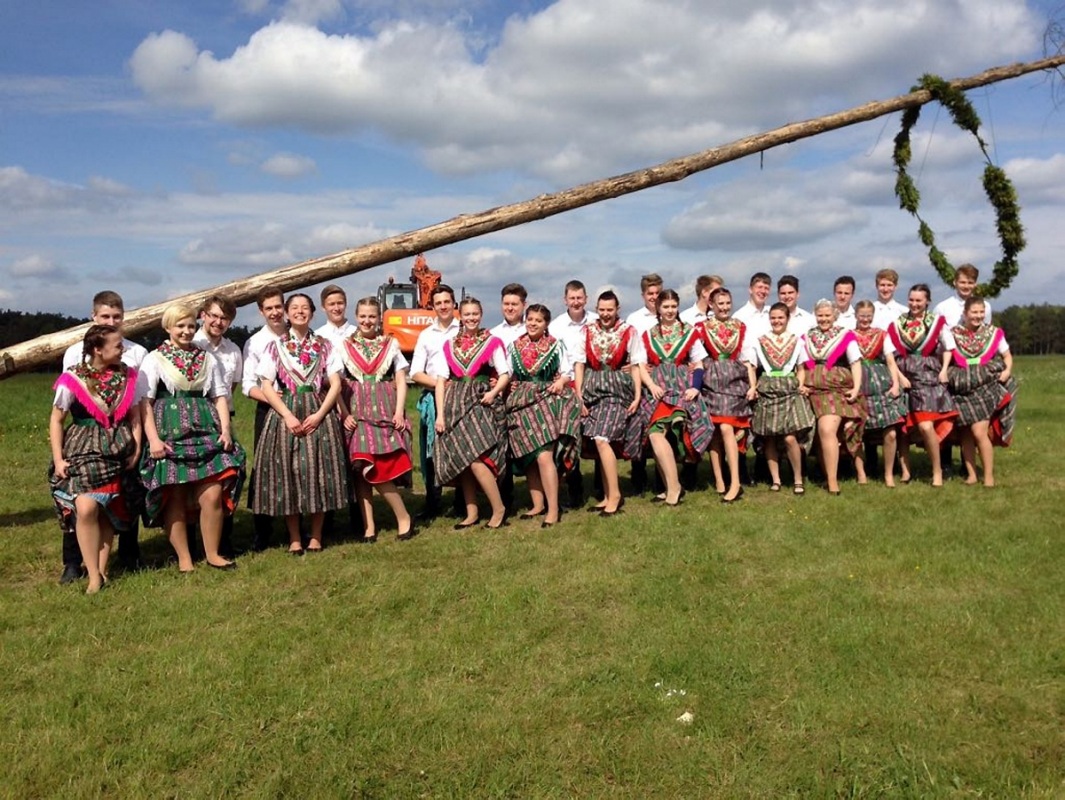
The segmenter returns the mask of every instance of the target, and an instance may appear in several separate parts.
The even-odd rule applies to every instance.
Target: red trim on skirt
[[[224,516],[231,516],[235,510],[235,503],[231,492],[226,490],[225,483],[231,483],[237,479],[239,472],[238,468],[230,467],[219,473],[189,484],[179,484],[184,487],[206,485],[214,483],[223,483],[222,506]],[[186,522],[198,523],[199,519],[200,509],[195,497],[194,493],[187,493],[185,510]],[[165,507],[171,500],[173,493],[177,486],[168,485],[163,487],[161,509]]]
[[[932,421],[937,440],[942,444],[950,435],[954,428],[955,420],[958,415],[958,411],[948,412],[911,411],[906,420],[904,428],[906,432],[916,429],[921,422]]]
[[[404,450],[398,450],[390,453],[380,454],[356,453],[351,456],[353,467],[366,481],[372,485],[382,484],[395,480],[412,471],[412,462],[408,453]]]

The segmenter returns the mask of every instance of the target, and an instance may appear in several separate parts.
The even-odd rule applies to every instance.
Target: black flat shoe
[[[300,557],[304,555],[305,550],[302,548],[295,550],[287,550],[288,554],[292,556]]]
[[[326,548],[322,547],[314,548],[306,547],[308,548],[304,548],[304,551],[309,554],[315,554],[320,553]]]
[[[59,580],[59,584],[67,584],[76,582],[87,576],[87,572],[83,570],[80,564],[72,564],[66,564]]]
[[[519,515],[519,519],[526,520],[530,520],[535,519],[538,517],[546,515],[546,509],[539,512],[525,512]]]
[[[497,530],[508,527],[511,525],[505,518],[497,525],[493,526],[490,522],[486,522],[482,527],[489,530]]]
[[[721,502],[724,504],[729,505],[742,499],[744,495],[744,490],[742,486],[734,498],[730,499],[722,495]]]
[[[613,511],[608,511],[604,509],[600,511],[599,516],[602,517],[613,517],[625,512],[619,507]]]
[[[418,532],[412,519],[411,524],[407,531],[402,533],[397,533],[397,541],[407,541],[418,535]]]
[[[479,520],[475,520],[472,522],[462,522],[454,524],[453,527],[454,530],[464,530],[473,527],[478,524]]]
[[[541,529],[547,529],[552,527],[557,523],[547,522],[545,521],[541,523]]]
[[[226,564],[218,565],[208,562],[207,562],[210,567],[217,570],[224,571],[229,571],[237,569],[239,567],[235,561],[231,561]]]
[[[375,544],[377,541],[377,534],[372,534],[374,535],[368,536],[364,535],[356,539],[356,543],[361,544]]]

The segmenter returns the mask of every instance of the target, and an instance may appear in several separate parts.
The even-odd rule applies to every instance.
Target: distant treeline
[[[1065,306],[1044,304],[1040,305],[1031,304],[1024,306],[1010,306],[1003,311],[994,313],[994,322],[1003,329],[1012,352],[1017,355],[1040,355],[1065,353]]]
[[[0,310],[0,349],[41,336],[60,331],[88,322],[87,318],[71,317],[55,313],[39,312],[29,313],[12,310]],[[166,333],[160,329],[129,338],[151,350],[166,340]],[[233,326],[230,330],[228,337],[241,347],[254,332],[240,326]],[[61,359],[57,359],[54,364],[39,368],[40,372],[58,372]]]

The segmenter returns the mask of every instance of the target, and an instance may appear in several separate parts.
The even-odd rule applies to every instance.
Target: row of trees
[[[1011,306],[993,316],[996,324],[1003,328],[1012,351],[1019,355],[1042,355],[1065,352],[1065,306],[1032,304],[1024,306]],[[88,320],[52,313],[28,313],[11,310],[0,310],[0,348],[6,347],[83,323]],[[134,339],[151,350],[164,340],[165,332],[153,332]],[[230,337],[241,347],[253,331],[235,325],[230,331]],[[47,367],[44,371],[55,371],[59,363]]]
[[[1017,355],[1045,355],[1055,353],[1065,353],[1065,306],[1032,304],[1024,306],[1010,306],[1003,311],[994,313],[994,322],[1003,329],[1012,352]]]

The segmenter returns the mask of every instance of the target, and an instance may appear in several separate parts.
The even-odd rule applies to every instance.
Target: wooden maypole
[[[931,102],[933,98],[928,90],[918,90],[886,100],[870,102],[847,110],[788,125],[646,168],[473,214],[460,215],[446,221],[330,255],[312,259],[127,312],[123,329],[129,336],[155,326],[167,306],[179,302],[197,307],[210,294],[225,294],[239,306],[252,302],[260,290],[269,285],[288,291],[354,273],[420,253],[666,183],[679,181],[693,174],[788,143]],[[82,339],[88,326],[82,325],[15,345],[0,354],[0,379],[57,360],[67,347]],[[1065,65],[1065,54],[1034,61],[992,68],[976,75],[951,81],[949,85],[963,91],[1040,71],[1053,70]]]

